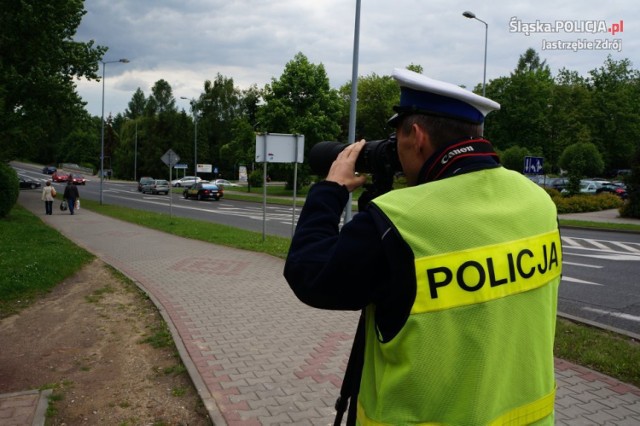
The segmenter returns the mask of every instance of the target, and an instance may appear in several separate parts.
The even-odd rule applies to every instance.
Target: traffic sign
[[[544,161],[543,157],[538,157],[526,156],[524,163],[524,174],[543,174],[543,161]]]
[[[161,159],[164,163],[170,167],[172,167],[177,164],[177,163],[180,159],[180,158],[172,149],[168,149],[165,153],[161,158]]]

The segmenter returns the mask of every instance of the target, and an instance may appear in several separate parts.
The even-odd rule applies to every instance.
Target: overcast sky
[[[233,79],[236,86],[242,89],[256,83],[260,88],[281,76],[285,66],[298,52],[302,52],[313,64],[324,64],[332,87],[338,88],[352,78],[356,0],[84,0],[86,13],[75,37],[77,41],[93,41],[109,48],[103,59],[109,61],[127,58],[130,64],[110,63],[106,65],[105,94],[105,115],[123,113],[138,87],[149,97],[154,82],[165,79],[171,86],[179,108],[189,111],[189,103],[179,97],[198,97],[206,80],[214,80],[217,73]],[[436,0],[361,0],[358,75],[390,75],[395,67],[403,68],[412,63],[423,66],[425,75],[471,88],[483,81],[485,25],[480,21],[463,17],[462,12],[469,10],[488,24],[487,81],[509,74],[515,68],[519,56],[531,47],[546,61],[554,74],[564,67],[586,76],[589,70],[602,66],[608,54],[617,60],[627,58],[640,70],[640,38],[638,32],[640,11],[631,0],[541,0],[526,2],[499,0],[492,1]],[[91,114],[101,116],[102,82],[78,81],[78,90]],[[563,50],[557,49],[558,40],[564,43]],[[556,27],[558,32],[549,32],[551,26]]]

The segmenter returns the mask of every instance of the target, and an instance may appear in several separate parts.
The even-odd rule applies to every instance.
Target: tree
[[[221,147],[234,139],[233,132],[236,121],[241,115],[245,108],[255,108],[250,102],[243,104],[240,90],[235,87],[233,78],[222,76],[219,72],[213,81],[207,80],[204,84],[204,91],[196,102],[195,107],[200,117],[198,125],[198,140],[204,142],[199,145],[198,157],[228,173],[235,163],[235,159],[222,155]]]
[[[39,144],[53,145],[59,142],[78,120],[84,120],[87,116],[83,103],[75,90],[74,78],[98,79],[98,63],[106,51],[106,47],[94,45],[93,41],[83,43],[72,40],[85,12],[82,0],[22,0],[18,1],[4,1],[0,18],[0,49],[2,56],[0,63],[0,157],[11,158],[19,155],[35,159],[43,155],[52,155],[56,150],[37,148]]]
[[[146,107],[147,101],[144,94],[142,90],[138,87],[131,100],[128,104],[128,108],[124,114],[127,118],[135,119],[143,115]]]
[[[553,80],[549,67],[540,58],[534,49],[528,49],[519,59],[516,68],[508,78],[501,78],[489,83],[486,90],[487,96],[501,104],[501,109],[489,115],[487,121],[487,131],[486,135],[499,149],[507,149],[515,144],[533,151],[538,150],[546,157],[548,152],[552,151],[552,144],[549,137],[549,120],[550,101],[553,90]]]
[[[568,146],[578,142],[591,142],[591,134],[589,130],[589,118],[593,111],[591,94],[586,80],[576,72],[562,68],[556,77],[552,96],[549,107],[548,134],[550,145],[546,152],[546,163],[558,171],[558,160],[563,150]]]
[[[305,135],[305,157],[315,143],[325,140],[336,140],[340,132],[339,120],[341,115],[341,102],[336,90],[331,88],[324,66],[311,64],[305,55],[298,53],[293,60],[286,64],[284,71],[279,80],[273,79],[271,83],[264,88],[264,97],[266,104],[258,112],[258,119],[261,129],[271,132]],[[299,169],[298,175],[302,184],[308,181],[309,170],[307,165],[303,164]],[[293,178],[293,173],[289,173],[288,177]]]
[[[16,172],[8,163],[0,162],[0,181],[4,183],[0,187],[0,218],[6,217],[12,209],[16,203],[19,195],[19,180]]]
[[[628,217],[640,218],[640,143],[636,142],[635,150],[632,161],[631,174],[625,180],[626,185],[627,185],[628,199],[621,209],[621,216]]]
[[[390,76],[379,76],[374,73],[369,76],[360,77],[358,81],[358,104],[356,116],[356,140],[364,138],[369,140],[378,139],[386,139],[389,133],[393,131],[386,123],[393,113],[393,106],[399,104],[399,97],[400,93],[398,85],[394,79]],[[340,88],[340,93],[343,99],[344,104],[344,108],[349,108],[352,86],[350,82]],[[348,112],[345,112],[345,118],[348,118]]]
[[[579,181],[585,176],[589,175],[593,176],[601,173],[604,167],[604,163],[601,155],[596,146],[590,142],[578,142],[567,147],[560,156],[559,163],[562,168],[568,171],[569,177],[569,183],[568,188],[569,192],[574,194],[579,192]]]
[[[640,136],[640,106],[637,101],[640,96],[640,72],[632,68],[631,62],[627,59],[616,61],[609,56],[602,67],[590,71],[590,87],[593,99],[589,120],[593,141],[604,155],[605,166],[607,170],[631,167],[630,155],[634,150],[635,143]]]
[[[530,152],[525,148],[515,145],[508,148],[504,151],[500,153],[500,157],[501,163],[505,168],[516,171],[521,172],[524,168],[524,158],[530,155]]]

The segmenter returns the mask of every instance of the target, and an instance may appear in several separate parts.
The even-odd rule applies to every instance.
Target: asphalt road
[[[640,234],[563,228],[562,235],[564,267],[559,300],[559,311],[570,316],[629,333],[640,334]],[[260,202],[248,202],[225,199],[218,201],[185,200],[178,193],[171,196],[140,194],[135,183],[104,180],[102,186],[104,203],[219,223],[230,226],[276,236],[290,237],[299,211],[293,211],[291,206],[264,205]],[[100,180],[89,177],[87,184],[79,187],[82,199],[100,200]],[[50,177],[42,174],[40,166],[14,165],[20,174],[45,181]],[[63,189],[62,184],[56,184],[57,189]]]

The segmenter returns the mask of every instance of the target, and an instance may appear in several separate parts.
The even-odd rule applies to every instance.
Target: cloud
[[[107,64],[105,87],[105,111],[123,112],[138,86],[148,96],[153,85],[159,78],[168,81],[177,97],[198,97],[205,81],[214,79],[217,73],[232,78],[238,87],[246,88],[255,83],[261,87],[280,76],[286,64],[300,51],[312,62],[324,64],[333,87],[338,87],[351,80],[353,56],[356,1],[326,0],[315,2],[292,0],[181,0],[84,0],[86,14],[76,36],[77,41],[95,40],[97,44],[109,47],[105,60],[129,58],[130,64]],[[542,0],[532,3],[497,0],[492,2],[400,0],[396,1],[361,0],[358,66],[358,75],[389,75],[393,68],[415,64],[422,65],[427,75],[471,88],[483,81],[485,26],[477,20],[464,18],[462,12],[469,9],[488,24],[487,65],[487,80],[507,75],[515,68],[519,55],[533,47],[555,72],[563,66],[584,73],[602,65],[606,57],[637,59],[640,41],[630,36],[638,25],[638,12],[625,1],[575,0],[559,3],[555,0]],[[625,31],[614,36],[610,34],[566,33],[535,33],[527,35],[510,30],[510,20],[515,17],[523,22],[588,21],[624,22]],[[621,39],[622,50],[542,50],[542,43],[545,39],[573,41],[599,39]],[[80,81],[77,87],[91,114],[100,115],[102,83]]]

